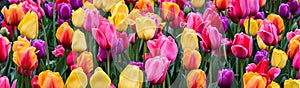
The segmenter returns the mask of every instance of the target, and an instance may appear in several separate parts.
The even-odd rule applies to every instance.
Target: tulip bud
[[[189,69],[187,70],[198,69],[200,66],[202,58],[201,54],[197,50],[185,49],[184,52],[184,54],[182,58],[184,68]]]
[[[97,28],[100,23],[100,21],[99,21],[101,17],[98,11],[96,10],[91,10],[87,9],[86,12],[84,20],[84,25],[83,26],[86,31],[92,31],[92,28]]]
[[[76,67],[81,67],[86,74],[89,75],[90,75],[94,68],[93,57],[91,52],[89,52],[85,51],[81,53],[77,58],[77,62]]]
[[[144,80],[143,76],[144,77],[143,71],[137,66],[133,65],[127,65],[123,71],[121,73],[119,77],[119,82],[118,87],[121,88],[142,88],[142,85]]]
[[[280,4],[278,11],[279,14],[282,18],[287,19],[289,20],[291,17],[292,16],[290,12],[290,8],[288,4],[281,3],[283,4]]]
[[[67,48],[69,48],[72,43],[72,39],[73,39],[74,32],[73,30],[67,22],[64,22],[61,26],[60,24],[60,28],[59,26],[56,32],[56,37],[58,41],[59,42],[64,46]]]
[[[70,3],[73,9],[75,9],[75,10],[82,6],[83,6],[82,1],[83,0],[70,0]]]
[[[35,40],[31,43],[32,46],[36,48],[36,52],[39,52],[37,54],[38,58],[42,58],[46,56],[46,50],[45,41],[37,39]]]
[[[45,4],[45,8],[44,8],[46,16],[47,17],[50,19],[53,19],[53,9],[52,11],[53,7],[53,3],[51,2],[49,2]]]
[[[73,70],[72,71],[66,81],[65,86],[67,88],[86,88],[88,83],[88,80],[86,75],[83,71],[82,68],[77,68]]]
[[[7,28],[6,27],[2,27],[0,31],[0,35],[5,36],[9,36],[10,33],[9,33]]]
[[[65,3],[61,3],[60,5],[59,3],[59,13],[58,13],[60,18],[63,19],[69,19],[71,17],[72,13],[72,8],[70,4]]]
[[[265,50],[260,50],[262,51],[257,51],[254,57],[254,62],[259,63],[257,62],[261,62],[259,61],[263,59],[268,59],[268,52]]]
[[[288,57],[286,53],[284,52],[286,51],[280,50],[279,50],[275,48],[274,50],[273,48],[271,63],[272,66],[275,67],[282,68],[280,69],[284,68],[288,59]]]
[[[2,88],[10,88],[10,84],[9,80],[6,76],[2,76],[2,78],[0,75],[0,84]]]
[[[72,45],[71,46],[73,51],[81,52],[85,50],[86,50],[87,47],[84,33],[83,33],[78,29],[77,29],[74,34],[72,42]]]
[[[196,33],[193,29],[185,28],[183,31],[180,42],[183,50],[188,49],[186,48],[193,49],[198,49],[199,48],[198,44],[199,44],[198,42],[198,38]]]
[[[90,84],[91,88],[112,88],[110,87],[112,83],[111,80],[107,74],[103,71],[101,67],[97,67],[94,72],[95,73],[91,76],[90,80]]]
[[[290,2],[288,2],[288,4],[290,8],[291,13],[294,14],[298,14],[300,10],[300,4],[296,1],[298,0],[293,0]]]
[[[84,19],[86,12],[81,8],[79,8],[73,12],[72,17],[72,21],[73,25],[79,28],[82,28],[84,24]]]
[[[187,1],[184,5],[184,11],[183,9],[184,15],[185,18],[187,14],[194,11],[194,8],[191,2],[189,1]]]
[[[38,35],[38,18],[36,13],[34,12],[28,12],[21,21],[19,25],[18,24],[18,29],[22,35],[26,36],[28,38],[32,39],[37,37]]]
[[[250,57],[252,53],[253,41],[252,37],[249,36],[245,34],[241,33],[240,34],[236,34],[231,48],[232,53],[237,57],[242,59],[243,58]]]
[[[221,88],[230,88],[234,80],[234,72],[230,69],[224,69],[218,72],[218,86]]]
[[[66,64],[70,67],[76,63],[76,59],[78,55],[78,53],[77,52],[73,52],[73,51],[69,53],[66,60]]]

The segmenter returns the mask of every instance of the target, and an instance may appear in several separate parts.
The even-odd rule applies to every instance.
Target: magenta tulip
[[[93,28],[92,31],[93,36],[94,38],[97,42],[100,48],[104,50],[110,50],[116,46],[117,44],[117,38],[115,29],[113,24],[111,24],[107,21],[106,20],[102,20],[102,22],[101,20],[97,28]],[[89,24],[92,22],[86,22]],[[91,20],[93,19],[94,21],[94,18],[91,18]]]
[[[201,43],[200,44],[201,46],[203,51],[207,52],[211,52],[211,50],[217,49],[219,47],[221,40],[222,35],[221,34],[216,27],[213,27],[209,26],[208,28],[204,29],[200,35],[200,38],[203,40],[199,42]]]
[[[234,72],[230,69],[222,69],[222,70],[218,72],[218,86],[221,88],[230,88],[232,84],[234,81]]]
[[[0,75],[0,82],[1,88],[10,88],[10,85],[9,80],[6,76],[2,76],[2,78]]]
[[[236,34],[232,45],[231,48],[232,53],[237,57],[241,59],[244,58],[250,57],[252,53],[253,41],[252,37],[249,36],[243,33],[238,33],[240,34]]]
[[[278,38],[277,29],[275,25],[270,22],[266,20],[264,20],[262,26],[261,26],[259,31],[257,33],[261,38],[266,45],[277,45],[278,43]]]
[[[205,24],[202,18],[200,13],[189,13],[186,17],[185,22],[186,20],[186,27],[189,28],[193,29],[194,30],[198,33],[201,33],[205,26]]]
[[[3,36],[0,34],[0,62],[5,62],[7,60],[10,48],[11,44],[10,42],[6,42]]]
[[[291,39],[295,36],[300,34],[300,29],[297,29],[293,32],[288,32],[286,35],[288,41],[289,43]]]
[[[150,83],[155,84],[159,84],[163,83],[163,82],[165,79],[168,68],[171,62],[165,57],[160,56],[156,56],[156,57],[148,59],[145,64],[145,72],[147,76],[147,79]]]
[[[64,55],[65,50],[63,46],[61,45],[57,45],[59,46],[56,46],[55,50],[52,51],[52,54],[57,57],[63,57]]]
[[[298,51],[295,55],[293,59],[292,65],[294,69],[296,69],[298,72],[300,68],[300,51]]]

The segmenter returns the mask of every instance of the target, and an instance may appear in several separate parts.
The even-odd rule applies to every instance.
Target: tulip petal
[[[90,84],[91,88],[101,88],[99,87],[104,88],[109,88],[111,83],[111,80],[107,74],[103,71],[101,67],[97,67],[95,70],[94,74],[91,76],[90,80]]]

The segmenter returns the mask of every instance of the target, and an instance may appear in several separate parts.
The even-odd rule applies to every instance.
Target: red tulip
[[[73,51],[69,53],[66,60],[66,64],[70,67],[75,64],[77,59],[78,53]]]
[[[31,86],[34,88],[40,88],[39,84],[38,83],[38,75],[35,75],[31,80]]]
[[[240,34],[236,34],[232,45],[231,48],[232,53],[237,57],[240,58],[245,58],[250,57],[252,53],[253,41],[252,37],[249,36],[243,33],[238,33]]]
[[[0,62],[5,62],[7,60],[11,45],[12,44],[8,41],[6,41],[4,37],[0,34]]]
[[[270,22],[265,20],[264,19],[263,24],[260,28],[260,29],[257,33],[261,38],[266,45],[277,45],[278,43],[278,38],[277,29],[274,24],[273,24]]]
[[[99,26],[98,24],[98,28],[93,28],[92,30],[93,36],[97,42],[101,49],[109,50],[113,48],[117,45],[117,39],[116,32],[114,28],[114,25],[109,23],[108,21],[100,21]]]
[[[215,27],[213,27],[209,26],[208,28],[204,29],[200,35],[200,38],[203,40],[199,42],[201,43],[200,44],[201,46],[203,51],[207,52],[211,52],[211,49],[217,49],[219,46],[221,41],[221,37],[222,37],[221,33],[219,33],[218,29]]]

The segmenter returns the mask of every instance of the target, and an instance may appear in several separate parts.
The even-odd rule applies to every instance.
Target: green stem
[[[143,48],[144,51],[143,52],[144,54],[147,53],[147,40],[144,40],[144,50]]]
[[[167,73],[167,84],[169,88],[170,86],[170,77],[168,76],[170,76],[168,72]]]
[[[169,28],[169,23],[170,22],[166,21],[166,31],[165,35],[168,36],[169,36],[169,32],[168,34]]]
[[[244,59],[240,59],[241,66],[240,67],[240,79],[242,80],[240,80],[242,84],[243,79],[243,75],[244,71],[243,73],[244,65],[243,67],[244,63]]]
[[[132,11],[133,7],[133,3],[131,1],[129,4],[129,11]]]
[[[249,18],[248,23],[248,28],[247,32],[248,30],[248,35],[251,36],[250,29],[251,31],[250,26],[250,18],[251,18],[249,13],[249,17],[248,20]]]
[[[43,22],[41,22],[42,28],[44,34],[44,38],[46,46],[46,53],[47,65],[48,63],[47,68],[50,69],[50,64],[49,51],[48,45],[47,34],[45,29],[43,25]]]
[[[110,75],[110,54],[108,49],[107,51],[107,73],[109,77]]]
[[[238,28],[238,33],[241,32],[240,23],[240,19],[238,22],[238,26],[237,24]]]
[[[236,71],[234,72],[238,73],[238,67],[239,63],[238,60],[239,60],[237,56],[235,61],[236,65],[235,63],[236,69]],[[240,76],[240,75],[239,74],[239,76]]]
[[[209,76],[210,74],[209,78],[210,82],[208,83],[212,83],[212,63],[213,59],[212,61],[213,57],[212,59],[213,54],[211,54],[210,59],[209,67],[210,65],[209,70]]]

